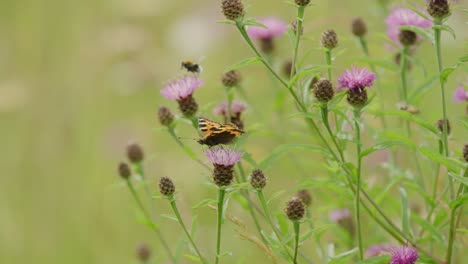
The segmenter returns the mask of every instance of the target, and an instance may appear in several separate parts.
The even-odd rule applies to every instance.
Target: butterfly
[[[198,126],[204,138],[198,140],[198,144],[207,145],[210,147],[220,144],[230,144],[235,138],[239,136],[245,132],[240,129],[234,124],[231,123],[223,124],[213,121],[203,117],[198,117]]]

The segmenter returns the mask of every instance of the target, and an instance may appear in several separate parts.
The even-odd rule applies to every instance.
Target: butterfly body
[[[204,137],[197,142],[203,145],[207,145],[210,147],[221,144],[230,144],[237,137],[245,132],[240,129],[234,124],[230,123],[226,124],[222,124],[202,117],[199,117],[198,121],[198,125],[199,129],[203,136]]]

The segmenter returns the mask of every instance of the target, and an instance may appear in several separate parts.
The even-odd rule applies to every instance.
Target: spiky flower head
[[[241,76],[239,72],[236,70],[231,70],[231,71],[224,73],[221,80],[222,80],[223,85],[227,87],[235,87],[239,84],[241,80]]]
[[[241,1],[242,0],[223,0],[222,3],[222,11],[225,16],[228,20],[232,20],[234,21],[239,19],[243,17],[244,13],[244,7]]]
[[[392,248],[394,249],[391,251],[392,257],[390,263],[391,264],[415,264],[419,257],[419,255],[416,249],[406,245],[405,245],[401,247]]]
[[[284,210],[288,218],[292,221],[299,221],[304,217],[305,213],[305,206],[302,200],[296,197],[294,197],[290,200],[289,200]]]
[[[259,190],[263,189],[266,185],[266,178],[263,172],[259,169],[255,169],[252,173],[250,177],[250,183],[253,188],[257,190]]]
[[[333,84],[327,79],[323,78],[322,78],[316,82],[314,86],[313,93],[315,97],[319,102],[323,102],[324,103],[328,102],[333,98],[334,94]]]
[[[189,75],[177,80],[172,81],[167,84],[165,88],[160,91],[162,95],[168,99],[177,101],[179,105],[179,108],[184,115],[188,117],[192,116],[196,113],[198,109],[198,105],[192,96],[193,92],[201,86],[203,85],[203,81],[195,76],[193,75]]]
[[[357,37],[361,37],[365,35],[367,32],[367,26],[365,22],[362,18],[359,17],[354,19],[353,20],[351,24],[351,30],[353,34]]]
[[[144,160],[144,154],[143,150],[140,145],[136,143],[133,143],[127,146],[127,156],[131,163],[138,163]]]
[[[295,3],[299,6],[307,6],[310,2],[310,0],[295,0]]]
[[[459,103],[463,102],[467,102],[468,100],[468,93],[463,86],[459,86],[455,91],[453,95],[453,99],[455,102],[459,102]]]
[[[428,4],[427,9],[428,13],[434,18],[442,18],[446,17],[450,15],[450,6],[448,2],[448,0],[430,0]]]
[[[365,256],[365,258],[369,258],[378,256],[385,253],[390,253],[394,247],[395,246],[393,246],[389,244],[375,244],[370,246],[369,247],[364,254]]]
[[[468,164],[468,144],[465,144],[463,148],[463,157],[466,163],[467,162]]]
[[[226,186],[232,183],[233,175],[233,168],[235,164],[241,160],[242,153],[229,148],[219,147],[214,147],[205,151],[205,154],[209,160],[213,163],[214,168],[213,175],[213,179],[216,184],[220,187]]]
[[[447,120],[446,118],[444,123],[444,119],[441,119],[437,121],[437,127],[440,132],[443,133],[443,132],[446,126],[447,132],[447,134],[450,134],[451,132],[451,127],[450,123],[448,119]]]
[[[281,36],[285,34],[287,30],[287,24],[280,19],[275,17],[267,17],[263,18],[260,18],[256,20],[267,28],[259,26],[254,25],[247,27],[247,32],[250,38],[255,39],[270,39]]]
[[[375,79],[375,74],[371,72],[365,68],[360,69],[354,66],[351,70],[347,69],[338,79],[339,84],[338,89],[340,91],[344,89],[355,90],[362,90],[366,87],[371,87]]]
[[[356,89],[352,90],[348,90],[347,92],[347,96],[346,98],[348,103],[353,107],[358,109],[361,108],[366,105],[366,104],[368,100],[368,94],[366,89],[358,90],[359,89]]]
[[[346,208],[342,209],[340,209],[334,210],[329,213],[329,217],[331,221],[336,223],[344,229],[352,236],[354,236],[355,232],[355,226],[352,218],[350,212],[350,210]]]
[[[173,182],[170,178],[166,177],[162,177],[159,182],[159,187],[160,193],[164,196],[169,196],[175,193],[175,186]]]
[[[130,168],[127,163],[121,162],[118,167],[119,176],[123,179],[129,179],[130,175],[131,177],[131,172]]]
[[[399,41],[403,46],[407,47],[416,44],[417,40],[417,35],[414,31],[408,30],[401,30],[398,37],[399,37]]]
[[[311,202],[312,202],[312,198],[311,194],[308,190],[304,189],[302,190],[298,190],[300,191],[296,192],[295,197],[299,198],[306,206],[310,206]]]
[[[410,9],[399,7],[394,8],[386,19],[385,22],[387,26],[387,33],[390,39],[397,44],[399,44],[399,37],[401,26],[413,26],[418,27],[423,29],[427,29],[432,26],[432,22],[422,17],[417,13]],[[418,41],[422,39],[422,37],[418,35],[417,39]]]
[[[174,119],[174,116],[170,110],[170,109],[164,106],[161,106],[158,110],[158,117],[161,125],[165,126],[169,126],[173,123]]]
[[[145,263],[150,259],[151,255],[151,251],[148,245],[144,244],[142,244],[138,246],[136,250],[136,255],[138,259],[140,262]]]
[[[338,37],[335,31],[331,29],[327,29],[329,30],[324,31],[321,36],[321,45],[326,48],[331,50],[331,49],[335,48],[338,44]]]

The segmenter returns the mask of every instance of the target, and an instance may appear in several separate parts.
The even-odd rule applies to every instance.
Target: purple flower
[[[203,81],[194,76],[186,76],[181,79],[175,80],[168,83],[165,88],[160,91],[161,94],[168,99],[173,100],[181,100],[188,97],[198,88],[203,85]]]
[[[346,208],[342,209],[339,209],[332,211],[329,213],[329,217],[331,221],[339,223],[340,222],[346,219],[350,218],[350,210]]]
[[[270,39],[276,37],[282,36],[287,30],[287,24],[280,20],[280,19],[273,17],[265,17],[267,18],[262,18],[258,19],[258,23],[259,22],[267,27],[268,28],[264,28],[259,26],[249,26],[247,30],[248,32],[249,37],[253,39]]]
[[[376,245],[372,245],[366,250],[365,255],[365,257],[368,258],[375,257],[380,255],[383,253],[390,253],[395,247],[389,244],[374,244]]]
[[[460,103],[466,101],[468,101],[468,93],[463,86],[459,86],[455,91],[453,96],[453,100]]]
[[[241,152],[233,150],[229,148],[218,147],[214,147],[205,151],[205,154],[210,161],[215,165],[232,166],[236,163],[240,161],[242,154]]]
[[[395,248],[393,248],[391,252],[392,256],[390,263],[391,264],[414,264],[417,260],[419,257],[417,250],[409,246],[405,245],[404,246]]]
[[[231,104],[231,115],[233,116],[237,116],[239,115],[246,110],[247,106],[242,102],[234,100]],[[227,116],[228,112],[228,103],[226,102],[224,102],[219,104],[213,109],[213,113],[214,115]]]
[[[354,67],[350,70],[346,70],[338,79],[339,84],[338,88],[339,92],[345,88],[352,90],[358,89],[360,90],[366,87],[372,86],[375,79],[375,74],[369,71],[365,68],[361,69]]]
[[[401,26],[412,26],[419,27],[425,29],[432,27],[432,22],[422,17],[415,12],[407,8],[397,7],[392,10],[390,14],[385,20],[387,27],[387,33],[390,39],[397,44],[400,45],[399,36]],[[422,39],[419,35],[418,40]]]

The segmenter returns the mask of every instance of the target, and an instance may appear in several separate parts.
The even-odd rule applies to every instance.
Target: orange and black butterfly
[[[230,144],[237,137],[245,132],[240,129],[235,125],[231,123],[223,124],[207,119],[203,117],[198,117],[198,127],[204,137],[197,142],[203,145],[207,145],[210,147],[220,144]]]

